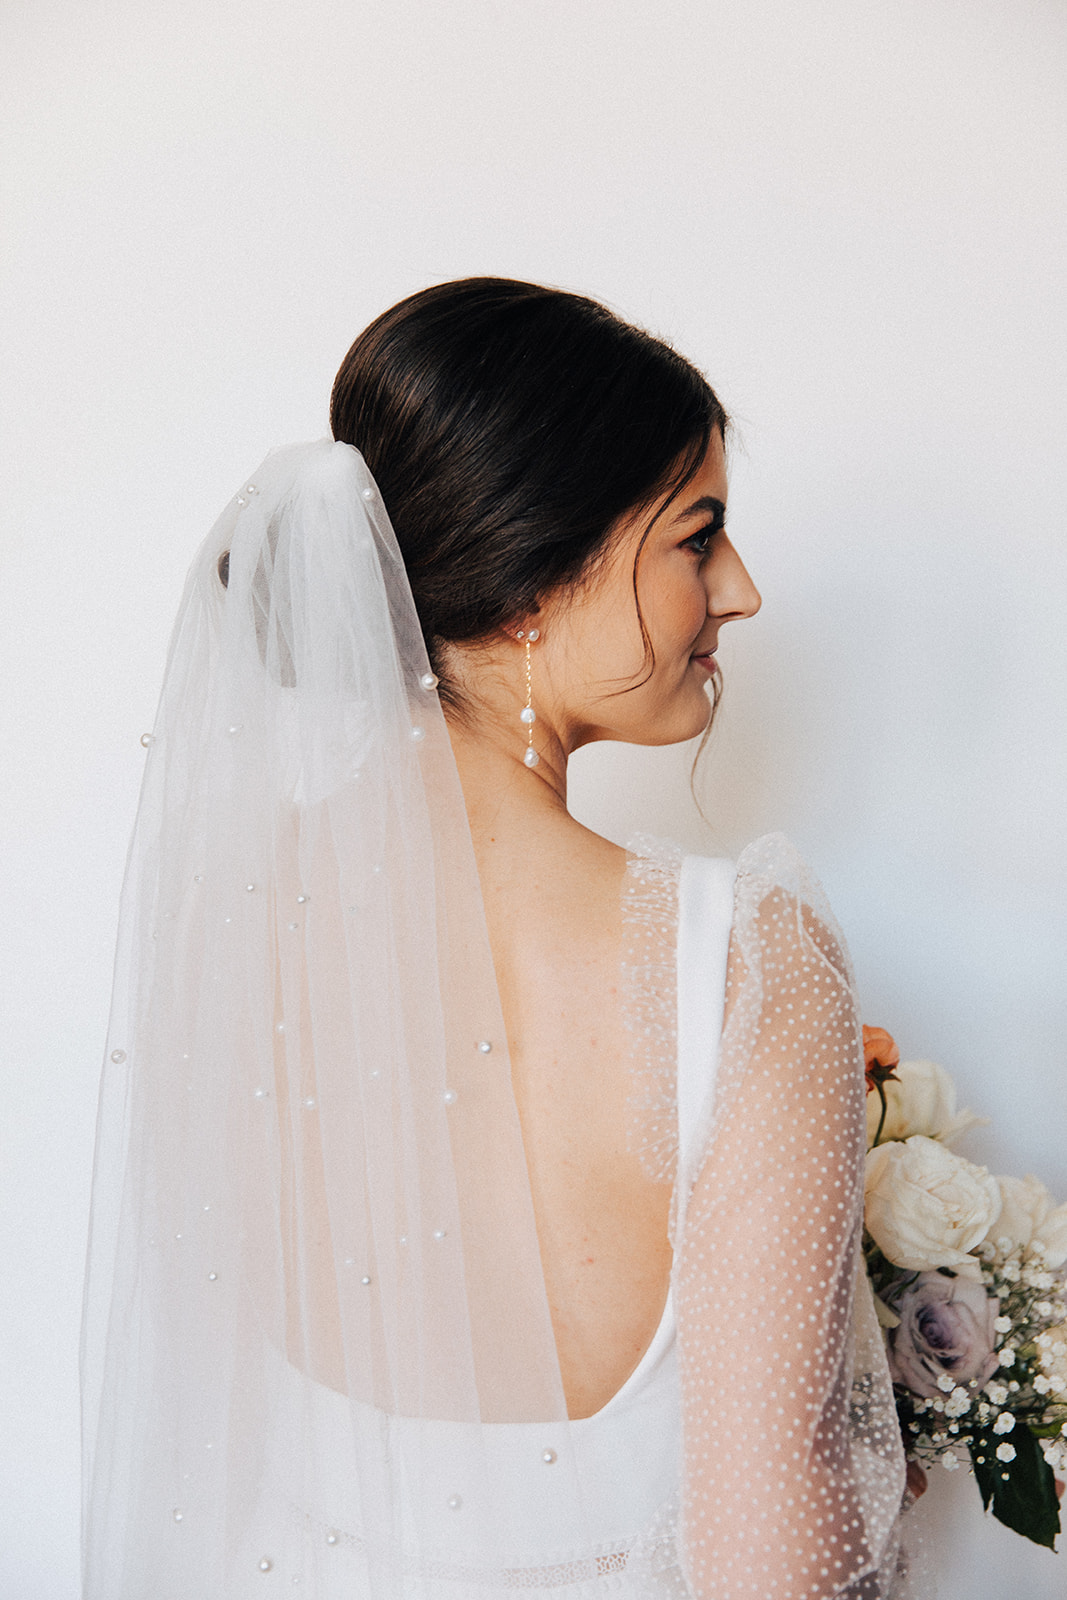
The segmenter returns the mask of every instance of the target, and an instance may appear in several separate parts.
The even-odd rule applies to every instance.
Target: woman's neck
[[[584,912],[597,908],[593,919],[614,921],[614,907],[621,883],[626,853],[576,821],[567,810],[567,762],[561,742],[539,724],[540,763],[531,769],[524,764],[525,744],[521,725],[474,724],[451,717],[449,730],[465,800],[495,955],[499,961],[519,936],[515,916],[516,906],[535,915],[546,929],[563,921],[584,924]]]
[[[502,725],[496,720],[481,719],[476,723],[450,715],[448,727],[476,849],[480,851],[484,846],[526,842],[528,848],[547,831],[576,826],[567,809],[567,756],[559,739],[547,730],[538,729],[539,760],[535,767],[524,764],[526,745],[522,725]]]

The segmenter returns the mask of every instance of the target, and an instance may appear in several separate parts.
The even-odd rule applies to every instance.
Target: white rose
[[[980,1262],[968,1253],[984,1238],[999,1214],[1001,1200],[997,1183],[985,1168],[972,1164],[930,1137],[915,1135],[902,1142],[883,1143],[866,1157],[865,1221],[872,1236],[887,1259],[909,1270],[926,1271],[945,1266],[964,1276],[980,1279]]]
[[[1054,1269],[1067,1261],[1067,1204],[1055,1207],[1051,1192],[1033,1174],[1020,1178],[1005,1176],[997,1178],[1002,1203],[1000,1213],[990,1234],[996,1241],[1006,1237],[1012,1245],[1025,1247],[1036,1241],[1045,1246],[1045,1263]]]
[[[936,1062],[926,1060],[902,1061],[895,1069],[899,1082],[888,1080],[883,1084],[887,1105],[880,1142],[905,1139],[916,1134],[947,1141],[972,1127],[988,1121],[967,1110],[958,1113],[955,1087],[949,1074]],[[869,1145],[873,1142],[881,1115],[881,1102],[877,1091],[866,1096],[867,1136]]]
[[[1067,1202],[1051,1210],[1036,1229],[1034,1235],[1034,1241],[1045,1245],[1045,1263],[1052,1268],[1057,1268],[1067,1262]]]

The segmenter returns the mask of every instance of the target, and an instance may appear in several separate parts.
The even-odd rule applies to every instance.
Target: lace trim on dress
[[[629,1127],[629,1149],[638,1154],[649,1177],[658,1182],[674,1182],[678,1162],[677,1029],[677,953],[679,888],[683,851],[676,843],[640,834],[630,842],[622,903],[624,939],[622,973],[623,1015],[632,1040],[632,1081]]]
[[[632,1540],[578,1558],[546,1564],[498,1567],[431,1560],[427,1562],[413,1561],[403,1569],[407,1578],[420,1583],[434,1600],[466,1600],[474,1592],[483,1600],[502,1600],[518,1591],[548,1591],[561,1600],[604,1600],[605,1595],[616,1594],[627,1600],[690,1600],[678,1562],[675,1527],[678,1506],[672,1501],[663,1506],[650,1526]],[[291,1523],[300,1526],[315,1544],[355,1557],[358,1572],[369,1555],[368,1541],[356,1533],[330,1525],[291,1504],[289,1510]]]

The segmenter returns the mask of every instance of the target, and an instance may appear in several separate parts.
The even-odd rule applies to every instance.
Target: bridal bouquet
[[[956,1110],[955,1088],[945,1070],[931,1061],[903,1061],[886,1030],[864,1027],[868,1129],[864,1254],[887,1347],[905,1449],[911,1461],[953,1470],[969,1461],[988,1511],[1017,1532],[1052,1548],[1060,1528],[1056,1477],[1067,1475],[1067,1211],[1035,1177],[996,1177],[952,1151],[950,1140],[983,1119]]]

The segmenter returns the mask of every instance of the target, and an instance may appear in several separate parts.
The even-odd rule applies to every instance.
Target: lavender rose
[[[973,1378],[981,1387],[998,1368],[994,1319],[999,1313],[999,1301],[987,1294],[983,1285],[968,1278],[951,1278],[933,1270],[924,1272],[892,1303],[901,1323],[889,1335],[889,1364],[894,1381],[920,1396],[934,1398],[941,1395],[937,1380],[945,1373],[958,1385],[965,1385]]]

